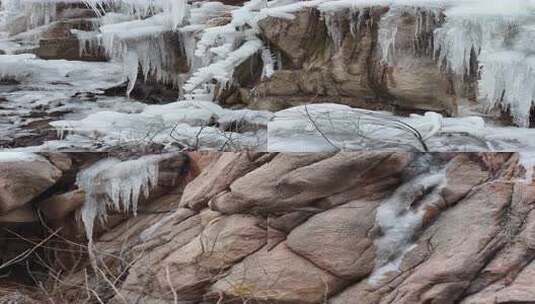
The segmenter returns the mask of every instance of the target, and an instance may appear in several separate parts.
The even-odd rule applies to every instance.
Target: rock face
[[[377,152],[302,154],[194,153],[182,156],[162,167],[164,182],[173,170],[184,170],[172,163],[189,163],[190,176],[184,179],[179,191],[171,187],[162,188],[161,193],[144,201],[137,217],[114,216],[109,223],[96,229],[95,247],[99,266],[106,270],[106,277],[81,264],[60,279],[70,284],[56,290],[66,302],[72,302],[86,295],[84,285],[96,292],[104,303],[243,303],[355,303],[424,303],[530,303],[535,301],[533,276],[535,251],[535,185],[523,179],[517,155],[508,153],[489,154],[432,154]],[[71,211],[77,204],[77,191],[55,194],[53,187],[45,200],[35,202],[46,216],[54,221],[54,227],[72,227],[74,215]],[[17,219],[31,220],[31,212],[15,209],[9,225],[16,224]],[[47,157],[59,164],[66,164],[64,157]],[[62,268],[70,260],[62,253]]]
[[[89,31],[93,30],[93,24],[87,19],[69,19],[71,20],[60,21],[50,24],[47,31],[42,34],[39,40],[39,46],[34,53],[39,57],[45,59],[60,59],[73,60],[96,61],[103,61],[107,60],[103,49],[90,49],[84,52],[80,52],[80,43],[76,36],[71,33],[71,29]]]
[[[270,78],[244,81],[240,93],[242,100],[252,108],[278,110],[301,104],[315,102],[335,102],[357,107],[379,110],[435,111],[450,115],[457,114],[458,99],[475,94],[470,90],[473,79],[464,79],[465,86],[456,85],[460,80],[439,69],[433,53],[433,30],[440,26],[440,17],[424,10],[413,13],[391,11],[388,7],[373,6],[367,8],[321,13],[316,8],[304,9],[296,13],[296,18],[290,20],[270,17],[260,21],[261,35],[268,43],[275,56],[279,58],[279,67]],[[389,46],[384,32],[392,31],[394,44]],[[423,30],[421,24],[427,24]]]
[[[218,97],[223,104],[275,111],[306,103],[317,102],[330,102],[346,104],[355,107],[379,110],[420,111],[435,111],[450,115],[457,115],[459,99],[471,99],[477,94],[476,77],[468,75],[462,80],[440,69],[435,57],[433,46],[433,31],[442,25],[443,18],[430,11],[415,9],[413,13],[396,11],[384,6],[371,6],[367,8],[338,10],[334,12],[321,12],[316,8],[303,9],[295,13],[296,19],[268,17],[259,22],[260,31],[259,36],[266,42],[277,61],[275,73],[269,78],[260,77],[259,73],[251,72],[251,66],[261,70],[259,57],[248,60],[234,72],[235,84],[231,91],[222,93]],[[76,36],[69,31],[73,29],[87,31],[94,30],[88,11],[71,9],[62,11],[59,17],[41,36],[36,54],[44,59],[107,60],[102,49],[87,49],[82,54]],[[175,34],[170,32],[162,34],[155,46],[171,57],[163,68],[163,74],[175,75],[191,72],[182,44]],[[132,96],[140,99],[161,93],[165,99],[168,92],[149,75],[148,84],[139,81]],[[389,31],[393,33],[393,45],[386,45]],[[160,87],[162,92],[151,92]]]
[[[21,159],[16,157],[12,159],[5,159],[0,161],[0,214],[5,214],[26,204],[37,197],[56,183],[62,175],[62,171],[60,170],[43,157],[36,156],[32,156],[27,158]]]

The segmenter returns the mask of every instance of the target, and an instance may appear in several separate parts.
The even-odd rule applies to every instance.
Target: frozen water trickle
[[[519,155],[519,165],[523,168],[524,168],[526,172],[525,171],[524,181],[529,184],[533,183],[533,179],[535,174],[535,152],[520,152]]]
[[[388,272],[394,272],[398,271],[405,254],[414,248],[412,241],[413,237],[421,227],[426,203],[432,203],[433,199],[427,200],[424,196],[423,203],[416,210],[410,206],[417,200],[423,199],[416,196],[419,193],[426,193],[430,191],[429,196],[438,195],[438,191],[445,178],[444,173],[430,173],[426,175],[418,177],[411,181],[401,186],[391,197],[381,204],[377,210],[376,217],[376,227],[380,228],[383,235],[374,241],[376,248],[377,255],[375,269],[369,279],[370,284],[377,285]]]

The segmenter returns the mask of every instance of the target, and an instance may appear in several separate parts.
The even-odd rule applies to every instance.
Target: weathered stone
[[[202,294],[202,288],[212,281],[216,281],[228,267],[265,245],[267,240],[266,231],[258,226],[262,221],[252,216],[234,215],[227,217],[218,217],[212,220],[205,228],[201,234],[188,244],[176,250],[157,266],[161,269],[156,277],[163,291],[172,288],[179,294],[181,299]]]
[[[506,235],[501,231],[502,213],[511,202],[512,187],[509,183],[495,182],[488,183],[450,209],[443,213],[433,226],[422,235],[418,245],[427,248],[432,248],[432,252],[425,262],[412,271],[408,278],[403,281],[395,293],[389,293],[388,300],[397,303],[416,303],[418,299],[425,298],[430,302],[443,303],[453,303],[462,296],[463,292],[485,264],[489,258],[493,257],[507,242]],[[401,270],[405,271],[415,268],[402,264]],[[406,259],[410,257],[412,251],[407,254]]]
[[[45,217],[50,220],[58,220],[66,217],[73,212],[83,206],[85,199],[85,192],[81,190],[76,190],[62,194],[53,196],[43,201],[38,202],[37,205],[38,209],[42,212]]]
[[[225,205],[227,200],[233,204],[236,212],[251,210],[270,212],[279,211],[295,211],[317,200],[380,180],[399,173],[411,160],[411,154],[373,153],[361,153],[357,155],[350,153],[339,153],[330,157],[326,155],[309,155],[300,158],[294,155],[281,155],[265,166],[235,181],[231,186],[231,193],[212,202],[218,211],[224,209],[228,212],[232,211]],[[345,180],[345,183],[339,183],[338,180]],[[309,164],[306,160],[314,163]]]
[[[105,61],[107,59],[102,48],[88,49],[83,53],[80,52],[80,43],[78,39],[70,30],[73,29],[89,31],[93,30],[93,25],[88,19],[71,19],[71,20],[55,22],[47,26],[47,30],[42,33],[39,40],[39,46],[34,53],[39,57],[45,59],[60,59],[73,60],[96,61]]]
[[[239,298],[251,301],[260,301],[288,303],[318,303],[337,291],[346,282],[320,269],[305,259],[291,252],[283,242],[281,244],[269,251],[263,249],[247,257],[241,262],[232,267],[228,275],[214,284],[210,290],[210,296],[217,298],[223,293],[223,298]]]
[[[493,285],[479,293],[468,297],[460,303],[465,304],[479,304],[494,303],[498,304],[519,303],[533,303],[535,300],[535,283],[533,279],[535,275],[535,263],[532,262],[520,272],[520,274],[510,282],[503,281]]]
[[[66,154],[64,153],[49,153],[44,155],[53,165],[64,172],[71,170],[73,165],[72,159]]]
[[[288,246],[291,250],[308,259],[317,266],[338,276],[351,280],[361,279],[371,273],[374,267],[375,253],[375,247],[372,240],[368,238],[368,233],[375,224],[375,211],[379,202],[359,201],[354,201],[317,215],[311,218],[306,222],[293,230],[289,235],[287,241]]]
[[[309,9],[298,13],[297,12],[295,20],[288,20],[280,18],[270,17],[264,19],[259,22],[259,26],[262,31],[262,35],[277,49],[283,52],[284,56],[289,59],[289,63],[294,67],[301,67],[307,58],[311,56],[322,48],[327,38],[326,28],[320,20],[320,15],[318,11],[313,9]]]
[[[258,156],[247,152],[242,153],[224,153],[217,161],[212,163],[209,169],[205,170],[195,179],[186,186],[180,204],[181,207],[189,207],[195,209],[201,209],[207,205],[208,201],[221,192],[227,189],[233,181],[259,166],[255,161]]]
[[[489,172],[483,168],[481,163],[475,159],[475,155],[465,154],[460,154],[449,163],[446,170],[446,183],[441,193],[442,196],[447,204],[453,204],[463,197],[476,186],[482,183],[489,178]]]
[[[31,206],[28,204],[11,211],[6,214],[0,215],[0,223],[6,224],[25,223],[30,223],[39,221],[37,215]]]
[[[43,157],[37,156],[29,160],[19,160],[15,159],[11,161],[0,161],[0,214],[4,214],[26,204],[52,186],[61,177],[62,172]]]
[[[327,303],[402,304],[431,303],[442,304],[531,303],[535,296],[533,283],[535,250],[535,186],[520,178],[524,174],[518,168],[518,159],[511,155],[463,154],[438,155],[382,152],[360,152],[355,153],[301,154],[262,154],[254,159],[255,167],[232,180],[229,185],[210,199],[209,208],[198,210],[177,207],[182,192],[163,187],[162,195],[141,201],[138,217],[112,216],[109,227],[96,225],[95,251],[112,279],[120,278],[119,295],[88,269],[88,279],[81,270],[61,279],[77,286],[88,286],[111,304],[138,303],[164,304],[177,302],[228,303]],[[198,162],[197,172],[225,174],[217,165],[225,156],[214,157],[207,154],[186,158],[173,158],[164,167],[170,172],[180,171],[186,160],[194,165]],[[402,220],[409,211],[417,211],[406,228],[377,226],[376,209],[387,202],[403,206],[392,216],[392,221]],[[60,234],[70,239],[83,240],[85,233],[76,226],[71,213],[62,209],[60,213],[70,215],[49,223],[53,230],[60,227],[74,235]],[[24,209],[25,217],[33,211],[30,203],[0,217],[0,223],[26,228],[40,224],[20,225],[36,218],[2,220]],[[405,249],[384,271],[376,266],[391,252],[379,245],[390,237],[396,245],[394,251]],[[17,246],[0,238],[0,248],[13,248],[8,252],[0,249],[0,257],[7,261],[33,245]],[[67,270],[78,261],[68,255],[77,247],[68,247],[56,256]],[[86,289],[61,287],[62,298],[73,303]],[[54,194],[59,188],[57,184],[46,193],[48,200],[53,201],[66,194]],[[436,183],[427,179],[430,172],[446,172]],[[37,208],[48,201],[35,201]],[[238,162],[251,163],[250,158],[244,158]]]

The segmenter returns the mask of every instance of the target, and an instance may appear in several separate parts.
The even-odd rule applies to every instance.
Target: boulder
[[[313,263],[317,266],[338,276],[350,280],[355,280],[365,277],[371,273],[374,267],[376,249],[372,239],[368,239],[368,233],[373,227],[375,223],[375,211],[379,202],[359,201],[354,201],[321,213],[311,218],[303,224],[292,230],[287,239],[287,244],[290,249]]]
[[[213,208],[227,212],[255,211],[264,212],[296,211],[314,202],[327,197],[376,182],[397,174],[411,161],[412,155],[408,154],[384,153],[372,153],[364,152],[359,154],[347,153],[338,153],[334,155],[324,154],[310,154],[305,157],[296,155],[281,155],[268,164],[236,180],[230,187],[230,193],[216,198],[212,204]],[[344,179],[344,183],[338,182]]]
[[[0,215],[0,224],[6,224],[29,223],[38,222],[38,218],[33,208],[28,204],[11,211],[6,214]]]
[[[251,302],[260,301],[275,303],[319,303],[337,291],[345,284],[344,280],[338,278],[318,268],[310,262],[289,250],[285,243],[281,243],[271,250],[263,249],[247,257],[241,262],[232,267],[229,274],[212,285],[208,297],[221,298],[225,299],[231,298],[244,299]]]
[[[180,202],[180,207],[188,207],[196,210],[201,209],[207,205],[208,201],[221,192],[227,189],[233,181],[246,174],[261,164],[262,160],[258,164],[257,162],[259,155],[253,154],[246,152],[240,153],[224,153],[215,161],[211,163],[210,167],[200,173],[198,177],[188,184],[186,186]]]
[[[85,201],[85,191],[77,189],[63,194],[55,195],[43,201],[37,202],[37,207],[42,213],[46,219],[53,220],[59,220],[66,217],[73,212],[78,209],[82,207]]]
[[[43,157],[37,155],[23,154],[14,154],[8,153],[3,155],[0,152],[0,215],[5,214],[20,207],[25,205],[55,184],[62,176],[62,172]]]
[[[157,276],[158,283],[162,290],[174,289],[179,294],[181,299],[202,295],[202,288],[211,282],[217,280],[227,268],[265,245],[267,239],[265,230],[259,227],[263,220],[250,216],[235,215],[227,217],[217,217],[208,223],[202,233],[186,245],[176,250],[157,266],[160,270]]]

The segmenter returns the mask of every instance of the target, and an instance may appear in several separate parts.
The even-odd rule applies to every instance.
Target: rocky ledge
[[[109,210],[108,222],[96,222],[89,257],[84,230],[74,217],[87,202],[87,192],[98,193],[100,203],[112,199],[106,189],[111,181],[101,176],[90,189],[79,189],[73,179],[77,173],[106,155],[84,154],[50,154],[0,163],[0,205],[3,234],[16,240],[5,243],[1,251],[4,263],[29,248],[34,250],[3,268],[3,287],[16,280],[43,287],[29,289],[26,298],[41,301],[51,299],[56,303],[75,303],[86,299],[92,303],[475,303],[531,303],[535,301],[535,262],[535,188],[519,154],[503,153],[426,154],[377,152],[310,154],[198,153],[167,155],[159,161],[158,184],[139,203],[137,215]],[[4,297],[24,297],[23,289],[14,290]],[[8,272],[15,267],[23,270],[15,277]],[[23,240],[43,240],[44,247]],[[17,211],[26,216],[16,217]]]

